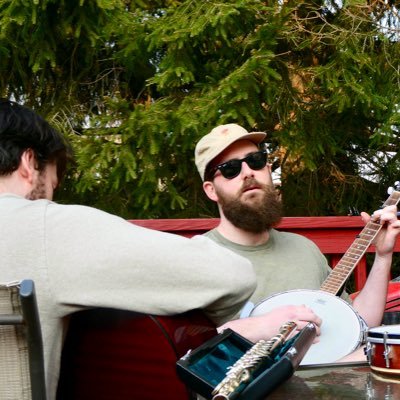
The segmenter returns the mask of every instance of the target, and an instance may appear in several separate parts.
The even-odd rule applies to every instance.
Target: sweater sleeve
[[[65,308],[60,307],[61,313],[68,313],[71,307],[110,307],[160,315],[171,315],[198,308],[202,309],[217,324],[223,323],[233,317],[255,290],[256,280],[251,263],[245,259],[201,236],[190,239],[140,227],[113,215],[91,208],[82,206],[60,205],[49,203],[45,215],[45,241],[47,272],[50,286],[54,288],[56,301]]]

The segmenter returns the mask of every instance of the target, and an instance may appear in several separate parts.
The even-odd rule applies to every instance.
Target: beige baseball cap
[[[242,127],[236,124],[227,124],[218,126],[211,130],[212,131],[200,139],[195,148],[195,163],[202,180],[204,181],[206,168],[211,161],[233,143],[239,140],[246,139],[251,141],[258,145],[260,143],[266,138],[266,132],[249,132]]]

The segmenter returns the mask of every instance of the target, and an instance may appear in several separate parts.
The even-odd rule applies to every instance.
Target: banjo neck
[[[320,287],[320,290],[336,295],[364,255],[371,244],[383,226],[378,222],[373,222],[369,221],[346,252]],[[383,205],[381,208],[392,205],[396,205],[400,200],[400,191],[393,191]]]

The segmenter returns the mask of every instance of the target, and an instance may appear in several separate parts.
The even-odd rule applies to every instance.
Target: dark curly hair
[[[0,99],[0,176],[10,174],[18,168],[22,155],[26,150],[31,149],[34,153],[37,164],[37,168],[40,173],[48,163],[55,163],[57,167],[57,174],[60,182],[65,174],[68,162],[72,159],[72,151],[70,146],[59,132],[50,125],[47,121],[30,109],[15,102],[4,99]]]

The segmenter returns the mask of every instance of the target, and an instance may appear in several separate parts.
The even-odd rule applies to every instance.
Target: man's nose
[[[241,173],[242,177],[253,177],[254,175],[254,170],[250,168],[246,162],[244,161],[243,160],[241,167]]]

